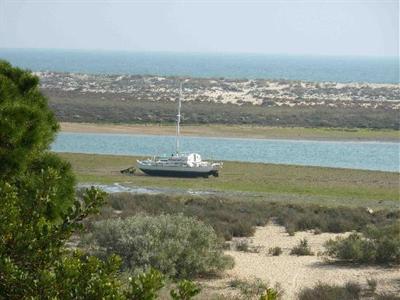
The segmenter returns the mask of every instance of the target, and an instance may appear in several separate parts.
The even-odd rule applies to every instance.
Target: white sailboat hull
[[[156,164],[152,165],[148,164],[144,164],[138,161],[138,168],[145,173],[149,175],[162,176],[186,177],[207,177],[210,175],[218,176],[218,168],[212,165],[202,166],[196,166],[192,167],[188,166],[172,166],[158,165]]]

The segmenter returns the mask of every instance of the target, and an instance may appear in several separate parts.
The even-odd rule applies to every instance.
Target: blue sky
[[[397,56],[399,51],[399,0],[373,0],[358,1],[352,0],[303,1],[289,0],[280,1],[254,0],[247,1],[199,0],[184,1],[142,0],[117,0],[113,1],[99,0],[0,0],[0,48],[44,48],[149,51],[220,52],[240,52],[286,54],[353,55],[382,56]]]

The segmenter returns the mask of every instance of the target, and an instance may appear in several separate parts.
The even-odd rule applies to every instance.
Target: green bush
[[[269,285],[260,279],[256,278],[247,281],[236,278],[229,281],[229,286],[232,288],[239,289],[241,295],[246,299],[275,300],[280,298],[282,294],[282,291],[278,285],[273,288],[269,287]]]
[[[300,240],[299,244],[292,248],[290,252],[291,255],[304,256],[314,255],[309,246],[308,243],[307,239],[303,239],[301,240]]]
[[[311,288],[306,288],[301,291],[299,295],[299,300],[339,300],[337,299],[344,300],[356,300],[361,298],[361,288],[358,284],[354,283],[348,283],[344,286],[329,285],[322,283],[318,283],[315,287]]]
[[[276,256],[280,256],[278,255],[282,254],[282,249],[279,247],[272,247],[271,249],[270,247],[268,253],[271,255]]]
[[[158,299],[162,296],[161,289],[166,285],[166,277],[160,272],[151,268],[145,272],[139,273],[133,277],[129,277],[129,281],[127,287],[124,291],[123,294],[118,297],[110,297],[107,299],[117,299],[152,300]],[[170,296],[175,300],[189,300],[201,292],[201,288],[195,283],[186,279],[178,282],[175,289],[170,290]]]
[[[218,272],[228,267],[228,260],[223,255],[221,243],[214,232],[212,227],[194,219],[180,215],[161,215],[156,217],[140,215],[124,219],[111,219],[98,222],[93,225],[92,237],[88,241],[93,241],[97,254],[104,257],[115,253],[122,257],[125,268],[135,271],[139,271],[152,267],[169,276],[181,278],[189,278],[197,275]]]
[[[400,300],[400,296],[399,296],[393,294],[384,293],[380,294],[376,294],[374,297],[375,300]]]
[[[288,233],[293,236],[296,231],[317,229],[321,232],[342,232],[354,230],[360,230],[370,224],[384,225],[389,224],[400,218],[400,212],[396,211],[380,210],[370,214],[363,208],[336,207],[331,208],[318,205],[296,204],[282,204],[274,202],[260,201],[246,201],[238,199],[228,199],[214,196],[210,197],[178,196],[162,195],[148,195],[120,193],[109,195],[109,207],[122,213],[113,216],[124,218],[141,213],[153,215],[182,213],[187,216],[194,217],[212,226],[219,237],[229,240],[233,237],[247,237],[254,234],[255,226],[264,226],[271,218],[275,218],[279,225],[285,226]],[[103,218],[109,217],[110,209],[104,208]]]
[[[399,300],[400,297],[396,295],[388,293],[375,293],[376,285],[377,284],[375,280],[371,280],[373,281],[368,281],[368,288],[362,288],[362,286],[357,283],[349,282],[342,286],[325,284],[320,282],[315,286],[311,288],[306,288],[301,291],[298,298],[300,300],[338,300],[336,299],[345,300],[372,299],[379,300]]]
[[[380,228],[373,226],[366,229],[363,234],[353,233],[349,236],[345,238],[338,238],[335,240],[329,240],[325,245],[327,255],[334,257],[340,260],[357,263],[377,264],[385,264],[389,263],[398,264],[400,263],[400,223],[396,223],[391,225]]]
[[[368,280],[367,278],[367,284],[371,293],[375,293],[377,286],[377,280],[373,278],[369,278]]]
[[[242,240],[238,241],[234,243],[235,247],[235,250],[243,252],[250,252],[250,249],[249,244],[247,240]]]
[[[193,298],[195,296],[200,293],[201,289],[198,285],[188,280],[182,280],[177,284],[177,288],[170,291],[170,295],[173,300],[189,300]]]
[[[127,299],[135,299],[152,300],[157,298],[159,290],[164,287],[165,283],[165,278],[163,274],[158,271],[154,269],[149,269],[146,273],[142,273],[137,275],[133,278],[129,278],[129,288],[125,295]]]
[[[238,279],[234,279],[229,282],[229,286],[233,288],[239,289],[240,293],[247,299],[253,298],[255,297],[259,297],[268,289],[268,285],[260,279],[259,278],[255,278],[254,280],[245,281],[245,280]]]
[[[289,234],[299,231],[318,229],[318,232],[330,232],[337,233],[355,230],[360,230],[369,224],[389,224],[399,218],[400,212],[389,212],[385,210],[378,211],[371,215],[365,208],[357,208],[341,207],[331,208],[314,205],[290,205],[282,205],[279,210],[273,211],[273,216],[276,216],[278,224],[285,226]]]

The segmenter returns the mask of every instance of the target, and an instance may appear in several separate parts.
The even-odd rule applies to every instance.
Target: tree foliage
[[[112,254],[102,260],[82,252],[66,247],[68,241],[75,232],[82,228],[82,221],[90,214],[96,213],[105,200],[105,193],[92,187],[88,189],[78,198],[75,192],[75,178],[68,163],[49,151],[50,144],[54,139],[58,126],[53,114],[47,106],[47,100],[40,92],[38,78],[28,71],[13,67],[5,61],[0,61],[0,299],[153,299],[160,288],[164,286],[164,277],[158,271],[152,270],[146,273],[137,275],[129,284],[124,284],[120,273],[122,260],[117,256]]]
[[[58,125],[52,112],[48,109],[47,100],[41,93],[38,86],[39,81],[38,77],[29,72],[13,67],[8,63],[4,61],[0,61],[0,177],[14,177],[16,173],[25,169],[28,165],[32,158],[37,158],[37,154],[47,149],[49,145],[54,138],[54,135],[58,128]]]

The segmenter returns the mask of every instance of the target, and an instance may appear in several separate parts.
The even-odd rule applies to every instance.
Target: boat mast
[[[182,91],[182,82],[180,82],[179,98],[178,103],[178,112],[176,122],[176,154],[179,154],[179,145],[180,127],[181,109]]]

